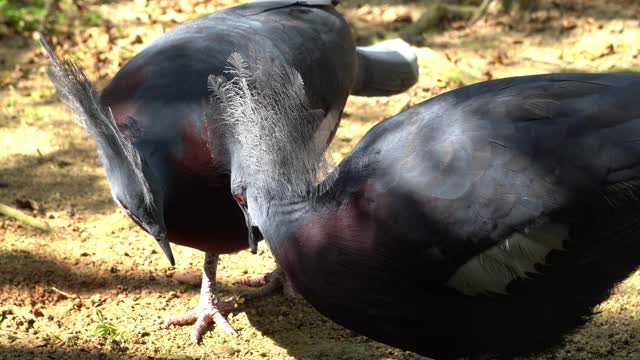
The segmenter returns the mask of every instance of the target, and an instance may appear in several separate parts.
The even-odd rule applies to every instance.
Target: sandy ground
[[[242,305],[229,319],[240,335],[234,338],[214,328],[199,346],[189,342],[190,327],[163,329],[156,324],[159,319],[192,309],[197,303],[202,253],[174,245],[177,267],[170,267],[153,239],[139,230],[112,202],[104,173],[95,153],[95,147],[64,110],[45,75],[44,57],[32,38],[0,34],[0,202],[16,206],[16,200],[35,200],[38,210],[24,210],[51,224],[56,232],[46,235],[8,218],[0,216],[0,359],[30,358],[81,359],[91,358],[216,359],[419,359],[423,357],[379,344],[339,327],[317,313],[302,300],[277,296],[262,302]],[[401,109],[473,80],[556,71],[601,71],[640,68],[640,3],[633,1],[600,2],[571,0],[545,3],[545,8],[523,18],[491,14],[471,27],[456,21],[447,22],[443,30],[417,40],[421,71],[421,82],[404,94],[382,99],[351,98],[330,154],[339,161],[373,124]],[[85,10],[102,14],[102,25],[92,27],[70,22],[55,39],[59,52],[75,55],[101,87],[144,44],[178,23],[239,1],[163,1],[80,1]],[[566,346],[552,352],[530,357],[546,359],[640,359],[640,274],[635,274],[618,287],[611,299],[599,307],[599,314],[582,330],[568,338]],[[374,1],[344,0],[339,9],[347,16],[360,43],[389,36],[425,12],[424,1]],[[261,250],[258,257],[245,252],[222,257],[219,269],[219,288],[224,298],[240,294],[247,289],[231,285],[236,278],[261,275],[275,266],[267,250]],[[99,337],[92,332],[97,323],[96,310],[119,329],[117,336]],[[452,75],[454,64],[465,73]]]

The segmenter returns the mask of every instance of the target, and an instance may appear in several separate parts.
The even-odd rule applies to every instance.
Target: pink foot
[[[200,342],[204,334],[214,323],[227,333],[236,336],[237,334],[236,330],[232,327],[222,313],[227,313],[235,308],[235,306],[231,305],[216,306],[207,301],[201,301],[195,310],[181,316],[172,317],[164,320],[165,327],[174,326],[181,326],[195,324],[190,335],[191,339],[195,342]]]
[[[238,332],[229,324],[224,315],[235,309],[235,301],[221,302],[217,300],[215,289],[215,280],[217,267],[218,255],[211,253],[206,253],[204,265],[199,304],[195,310],[181,316],[172,317],[168,318],[163,321],[165,327],[172,326],[180,326],[194,324],[190,337],[194,342],[199,342],[204,334],[214,323],[226,332],[235,336]]]

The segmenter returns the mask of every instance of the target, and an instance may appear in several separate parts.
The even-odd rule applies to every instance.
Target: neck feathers
[[[310,109],[302,78],[296,70],[284,64],[269,64],[259,61],[252,68],[240,54],[234,53],[228,60],[229,66],[226,71],[227,77],[210,75],[209,80],[209,87],[212,93],[210,119],[214,119],[214,124],[221,124],[226,127],[225,132],[232,157],[237,163],[233,169],[247,175],[246,181],[264,195],[271,197],[285,198],[294,195],[308,195],[314,193],[319,183],[329,173],[324,151],[327,143],[314,139],[324,117],[323,111]]]

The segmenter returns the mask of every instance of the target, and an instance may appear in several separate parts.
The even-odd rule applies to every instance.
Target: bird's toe
[[[183,315],[166,318],[162,320],[162,325],[166,328],[173,326],[180,326],[192,324],[196,321],[197,317],[196,311],[191,311]]]
[[[293,297],[298,295],[297,294],[290,282],[282,270],[277,269],[272,272],[264,275],[263,277],[254,279],[246,279],[236,282],[236,283],[247,286],[258,287],[258,289],[247,292],[240,297],[244,300],[252,300],[261,299],[275,294],[280,291],[283,291],[284,295]]]
[[[224,314],[228,313],[235,308],[235,302],[230,301],[222,303],[218,306],[214,305],[209,305],[204,307],[200,306],[195,310],[183,315],[165,319],[163,322],[164,327],[189,325],[193,324],[193,328],[189,337],[195,342],[200,342],[203,336],[211,327],[214,323],[227,333],[235,336],[239,334],[228,321]]]
[[[269,282],[269,275],[272,273],[268,273],[264,275],[259,277],[247,278],[243,278],[233,282],[233,285],[237,285],[249,287],[254,287],[256,288],[261,287],[265,285]]]

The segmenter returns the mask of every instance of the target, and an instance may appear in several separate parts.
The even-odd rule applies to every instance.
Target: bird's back
[[[330,191],[316,201],[288,247],[282,245],[271,248],[286,249],[276,256],[303,295],[324,314],[346,326],[378,340],[440,358],[486,352],[506,355],[543,349],[558,342],[563,335],[585,321],[595,305],[607,298],[612,288],[639,265],[640,243],[636,239],[640,229],[640,166],[640,76],[632,74],[560,74],[499,80],[462,88],[416,106],[375,126],[339,166],[339,175]]]
[[[111,108],[120,127],[128,121],[135,121],[155,138],[162,136],[171,137],[176,134],[175,124],[195,122],[184,126],[190,128],[203,126],[201,116],[208,99],[207,78],[210,74],[222,74],[228,65],[227,60],[232,53],[239,53],[244,56],[288,64],[299,71],[306,83],[313,106],[325,110],[347,94],[353,80],[355,52],[349,29],[341,16],[331,7],[280,6],[278,2],[256,2],[212,13],[176,27],[153,42],[133,58],[122,68],[103,92],[102,101]],[[345,77],[327,76],[326,70],[344,69]]]
[[[598,198],[593,192],[604,193],[607,187],[639,177],[640,139],[640,104],[637,100],[640,89],[640,74],[560,74],[505,79],[467,87],[430,100],[379,124],[368,133],[340,167],[347,184],[352,180],[348,174],[364,174],[362,178],[374,184],[377,192],[402,194],[421,200],[425,211],[436,213],[440,223],[457,229],[462,238],[481,237],[494,233],[496,224],[469,223],[470,219],[485,218],[498,219],[509,228],[527,226],[527,219],[563,209],[567,206],[586,205]],[[527,208],[525,212],[513,212],[514,207]],[[508,229],[494,235],[509,233]],[[472,209],[468,204],[479,204]]]
[[[112,107],[122,100],[148,103],[161,102],[176,104],[189,103],[209,97],[206,83],[208,75],[223,73],[227,65],[226,59],[234,52],[249,56],[283,62],[297,69],[310,86],[333,77],[321,73],[322,69],[343,67],[352,70],[355,53],[349,30],[343,18],[331,7],[285,6],[268,10],[270,2],[257,2],[214,12],[176,27],[153,42],[128,62],[114,78],[103,94],[103,100]],[[350,85],[348,76],[325,88],[319,87],[310,95],[316,98],[324,98],[325,102],[317,102],[315,106],[325,106],[332,93]],[[317,64],[321,60],[329,62],[325,64]]]

